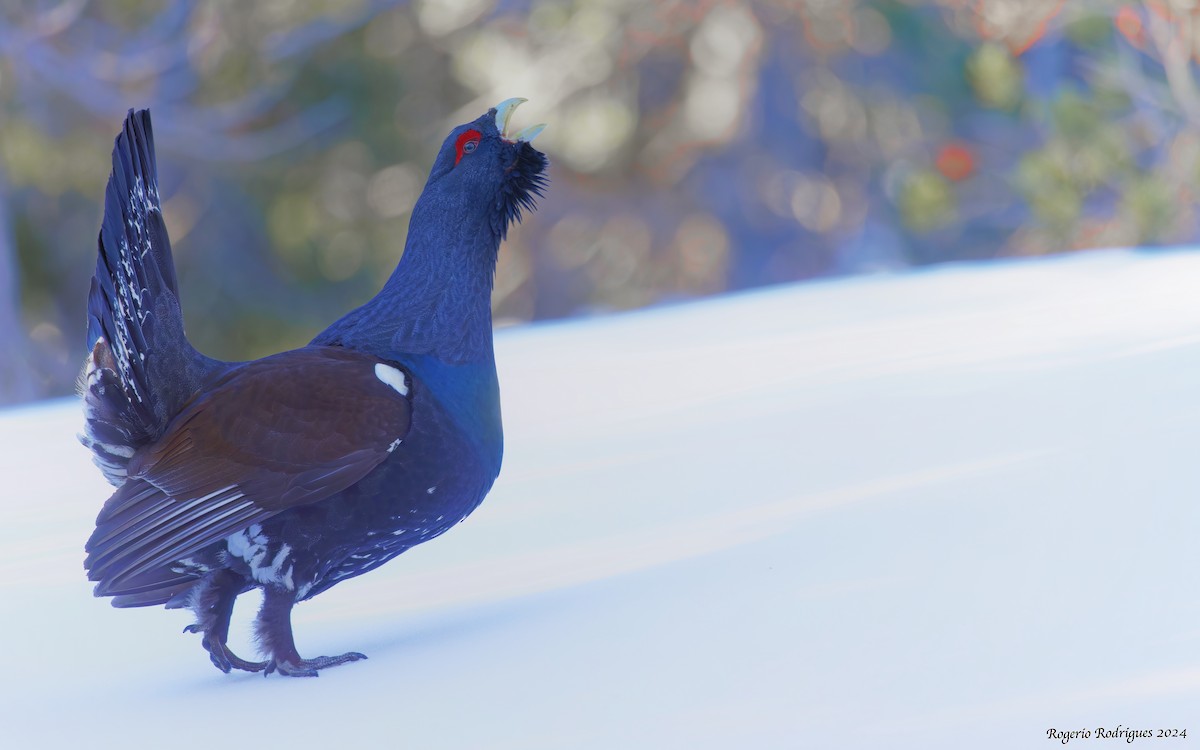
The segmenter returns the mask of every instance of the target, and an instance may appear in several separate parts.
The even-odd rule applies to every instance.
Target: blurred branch
[[[188,22],[197,17],[195,5],[187,0],[171,0],[155,15],[146,20],[139,29],[132,31],[114,26],[96,19],[88,18],[81,19],[80,35],[96,47],[111,51],[118,65],[126,60],[163,54],[155,48],[176,46],[179,52],[186,52],[189,47],[194,49],[198,43],[196,37],[209,38],[216,27],[211,16],[199,23],[190,40],[186,35]]]
[[[259,49],[263,60],[271,64],[290,63],[238,99],[212,104],[192,104],[200,77],[188,64],[197,51],[212,43],[218,34],[217,14],[202,16],[194,5],[184,0],[169,2],[133,35],[83,14],[89,0],[68,0],[28,22],[0,25],[0,54],[22,63],[14,68],[41,100],[47,88],[59,92],[85,109],[91,116],[108,121],[119,120],[132,103],[127,86],[171,76],[170,86],[159,80],[136,100],[137,106],[148,106],[165,114],[163,131],[179,134],[175,148],[197,159],[220,162],[247,162],[269,157],[294,148],[345,119],[351,107],[335,95],[271,126],[250,128],[247,124],[265,119],[294,87],[297,64],[312,50],[366,24],[380,13],[402,4],[405,0],[373,0],[351,17],[337,21],[323,18],[269,35]]]
[[[92,114],[107,119],[124,114],[127,95],[119,86],[155,77],[187,62],[187,51],[192,41],[186,33],[187,4],[181,1],[170,4],[137,35],[137,43],[120,45],[105,41],[116,38],[116,33],[101,22],[81,17],[82,10],[55,27],[53,37],[60,38],[70,35],[71,39],[55,39],[38,31],[39,23],[27,25],[13,23],[0,27],[0,54],[22,63],[14,69],[32,85],[46,84],[81,105]],[[158,87],[155,96],[161,99],[183,100],[193,93],[194,86],[178,87]],[[55,45],[55,41],[72,52],[64,53]]]
[[[1153,115],[1152,120],[1157,129],[1165,127],[1164,116],[1178,112],[1177,101],[1173,91],[1165,81],[1146,75],[1140,53],[1135,50],[1118,46],[1112,60],[1085,60],[1080,63],[1080,68],[1087,72],[1089,83],[1093,86],[1125,92],[1142,115]]]
[[[175,112],[168,107],[166,116],[159,120],[165,123],[159,131],[177,136],[172,140],[174,150],[188,155],[193,158],[217,162],[253,162],[283,153],[304,143],[345,119],[350,113],[350,105],[340,97],[330,97],[277,125],[233,136],[227,130],[232,124],[217,128],[211,127],[219,118],[204,117],[198,122],[190,118],[187,111]]]
[[[0,172],[0,350],[6,353],[0,361],[0,404],[15,403],[28,400],[38,394],[33,371],[30,367],[32,349],[21,322],[19,273],[16,260],[16,249],[9,217],[8,189],[4,175]]]
[[[90,0],[65,0],[47,11],[36,15],[24,26],[24,30],[29,37],[42,38],[56,35],[73,24],[81,16]]]
[[[1145,17],[1150,38],[1158,52],[1163,65],[1168,85],[1179,108],[1187,120],[1194,126],[1200,126],[1200,100],[1192,70],[1192,58],[1195,50],[1188,40],[1193,40],[1195,19],[1191,14],[1174,15],[1170,20],[1163,17],[1146,3]]]
[[[316,47],[331,41],[366,24],[382,12],[407,3],[407,0],[371,0],[361,11],[349,19],[337,21],[321,17],[296,29],[275,33],[266,37],[261,45],[265,59],[271,62],[278,62],[306,54]]]

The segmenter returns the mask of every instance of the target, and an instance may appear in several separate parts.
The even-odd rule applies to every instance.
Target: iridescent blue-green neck
[[[414,208],[404,253],[392,275],[373,299],[335,323],[313,341],[318,344],[334,343],[365,350],[396,360],[401,355],[430,355],[453,365],[490,361],[493,355],[491,305],[491,294],[500,239],[491,217],[463,199],[461,192],[439,191],[439,182],[432,180]]]

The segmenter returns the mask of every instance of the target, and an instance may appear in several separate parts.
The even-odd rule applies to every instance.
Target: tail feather
[[[186,598],[189,593],[198,583],[198,579],[194,577],[181,577],[177,580],[166,582],[159,587],[136,594],[115,595],[112,600],[112,606],[119,608],[154,606],[163,604],[170,608],[181,608],[186,605]]]
[[[93,452],[95,461],[113,485],[124,481],[126,464],[136,449],[160,437],[168,422],[219,363],[197,354],[185,337],[179,300],[178,285],[159,195],[153,138],[149,111],[130,111],[113,150],[113,169],[106,191],[104,216],[99,237],[96,269],[89,292],[87,342],[91,352],[81,384],[85,407],[85,428],[81,439]]]

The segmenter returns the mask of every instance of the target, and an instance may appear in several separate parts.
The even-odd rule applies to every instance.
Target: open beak
[[[495,124],[503,139],[510,142],[530,142],[547,126],[543,123],[526,127],[510,135],[508,131],[508,123],[517,107],[528,100],[520,97],[508,99],[495,106]]]

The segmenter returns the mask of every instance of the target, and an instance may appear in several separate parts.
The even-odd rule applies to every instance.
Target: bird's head
[[[532,210],[546,185],[548,160],[544,154],[530,144],[546,125],[538,124],[510,133],[508,125],[514,111],[526,99],[512,98],[502,102],[474,121],[454,128],[445,140],[434,163],[423,196],[437,199],[440,209],[485,216],[500,239],[504,238],[509,225],[520,220],[523,210]]]

